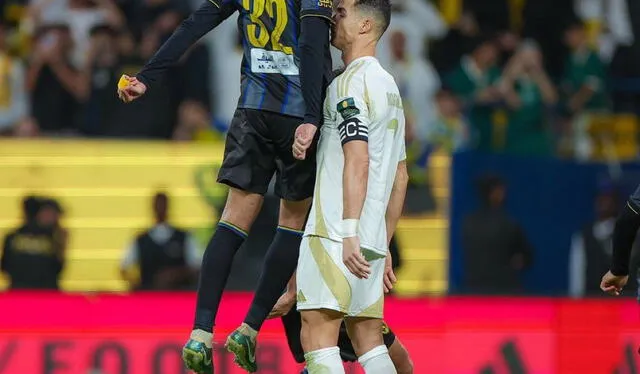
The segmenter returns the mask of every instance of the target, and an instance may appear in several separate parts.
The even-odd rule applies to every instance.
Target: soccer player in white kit
[[[392,278],[388,245],[401,214],[408,179],[405,160],[405,121],[399,91],[391,75],[384,70],[374,56],[377,42],[388,26],[390,15],[389,0],[341,0],[335,11],[335,28],[332,34],[332,44],[341,50],[346,69],[328,87],[324,108],[324,120],[318,145],[316,181],[313,202],[302,242],[297,273],[297,306],[303,316],[301,336],[309,374],[345,373],[337,344],[340,323],[344,318],[359,361],[367,374],[390,374],[396,372],[383,341],[381,330],[383,311],[383,284],[385,277]],[[293,151],[296,158],[304,158],[310,140],[301,135],[294,144]]]

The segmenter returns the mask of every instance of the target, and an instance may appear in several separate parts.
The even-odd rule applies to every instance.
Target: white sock
[[[345,373],[343,364],[340,355],[340,351],[338,347],[332,347],[305,353],[306,366],[309,374],[343,374]]]
[[[200,342],[204,343],[207,348],[212,348],[213,334],[201,329],[196,329],[191,332],[190,339]]]
[[[359,362],[364,369],[366,374],[396,374],[397,372],[393,363],[389,355],[387,347],[382,345],[372,349],[358,358]]]

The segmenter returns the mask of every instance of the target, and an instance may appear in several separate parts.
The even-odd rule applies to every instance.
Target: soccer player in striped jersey
[[[190,15],[135,77],[124,77],[126,81],[118,89],[118,95],[125,103],[135,100],[160,83],[162,75],[199,39],[234,13],[239,12],[238,26],[243,39],[244,53],[242,64],[241,94],[226,140],[223,162],[218,175],[218,182],[230,186],[229,195],[217,229],[206,249],[201,269],[194,324],[190,337],[183,350],[183,359],[187,367],[197,373],[213,373],[212,342],[215,319],[234,256],[244,241],[262,205],[263,197],[274,174],[276,178],[276,192],[281,198],[278,230],[265,258],[265,263],[254,301],[242,327],[233,336],[231,350],[254,346],[257,332],[281,294],[296,267],[303,226],[313,193],[315,174],[315,158],[311,157],[303,162],[294,159],[291,152],[296,130],[301,124],[305,134],[313,135],[321,120],[323,94],[331,76],[331,62],[328,39],[332,9],[331,0],[208,0]],[[251,369],[251,362],[240,362],[241,366]],[[248,357],[254,357],[254,352],[246,352]]]

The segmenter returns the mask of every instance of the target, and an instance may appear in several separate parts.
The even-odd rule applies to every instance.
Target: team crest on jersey
[[[344,120],[346,120],[360,114],[360,110],[356,107],[355,102],[353,98],[347,98],[337,103],[337,111],[340,113]]]
[[[327,8],[332,9],[333,3],[332,5],[332,0],[318,0],[318,7],[323,8]]]

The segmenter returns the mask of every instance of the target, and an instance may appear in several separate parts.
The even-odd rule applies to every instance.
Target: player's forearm
[[[329,47],[329,33],[330,29],[328,20],[321,17],[313,16],[309,16],[301,18],[301,30],[299,44],[298,43],[300,58],[300,78],[303,96],[306,108],[304,122],[319,125],[322,117],[322,101],[324,81],[324,69],[325,57],[324,55]]]
[[[343,219],[354,219],[359,220],[363,208],[367,190],[369,162],[368,155],[361,155],[361,156],[350,158],[345,157],[345,161],[343,173]]]
[[[231,15],[234,11],[230,4],[223,4],[219,7],[210,1],[205,1],[203,5],[181,24],[172,35],[161,47],[151,59],[147,63],[136,77],[148,87],[152,86],[157,83],[168,70],[178,62],[185,52],[203,36],[214,28]]]
[[[398,165],[395,178],[390,197],[385,217],[387,234],[387,241],[389,244],[395,232],[397,225],[402,214],[408,181],[409,179],[405,161],[401,161]]]
[[[628,201],[623,210],[616,220],[613,239],[613,251],[611,269],[612,274],[620,276],[629,274],[630,257],[634,240],[640,227],[640,209],[634,202]]]

